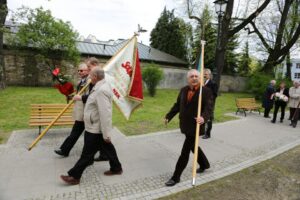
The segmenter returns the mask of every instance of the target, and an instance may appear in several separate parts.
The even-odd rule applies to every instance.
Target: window
[[[299,69],[300,69],[300,63],[296,63],[296,68]]]
[[[295,79],[300,79],[300,73],[295,73],[294,76]]]

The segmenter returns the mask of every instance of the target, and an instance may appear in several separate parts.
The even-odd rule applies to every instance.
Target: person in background
[[[206,127],[204,136],[201,138],[206,139],[207,139],[211,137],[212,123],[214,119],[214,113],[215,103],[217,96],[217,85],[212,79],[212,74],[210,69],[204,69],[204,80],[205,78],[204,86],[210,89],[212,93],[213,97],[213,106],[211,116],[210,118],[205,125]]]
[[[286,86],[285,82],[281,82],[278,89],[276,90],[275,97],[275,106],[273,116],[272,123],[276,123],[277,114],[280,107],[281,110],[281,114],[280,121],[282,124],[285,114],[285,110],[287,103],[289,95],[289,90]]]
[[[274,101],[273,97],[275,92],[275,86],[276,82],[275,80],[271,80],[265,91],[263,98],[263,102],[262,106],[264,109],[264,117],[266,118],[270,118],[269,114],[271,109],[273,108]]]
[[[59,149],[53,151],[57,154],[64,157],[68,157],[71,150],[84,130],[85,128],[83,118],[83,114],[84,104],[83,102],[79,100],[75,100],[73,111],[73,118],[75,121],[70,134],[64,141],[60,147]],[[76,92],[78,93],[87,83],[87,79],[89,72],[87,65],[84,63],[80,63],[78,69],[78,74],[80,79],[77,85]]]
[[[86,61],[89,72],[90,71],[96,67],[99,67],[100,69],[100,63],[98,59],[94,57],[91,57],[86,60]],[[74,99],[79,101],[83,101],[81,102],[86,103],[87,99],[88,99],[89,93],[92,89],[95,86],[91,83],[89,86],[89,92],[82,95],[75,95]],[[107,156],[103,153],[100,152],[100,149],[99,151],[99,155],[93,160],[96,161],[108,161],[108,160]]]
[[[299,85],[300,85],[298,81],[294,81],[293,84],[293,85],[289,90],[289,101],[288,105],[290,109],[290,116],[291,124],[289,124],[295,128],[297,126],[297,122],[299,117],[299,105],[298,107],[300,100],[300,89]]]

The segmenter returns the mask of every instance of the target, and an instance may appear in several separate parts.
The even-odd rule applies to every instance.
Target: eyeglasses
[[[82,72],[87,70],[78,70],[78,72]]]

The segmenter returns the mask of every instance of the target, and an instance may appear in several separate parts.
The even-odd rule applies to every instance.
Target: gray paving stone
[[[35,148],[28,152],[27,148],[37,135],[37,130],[29,130],[15,131],[5,145],[0,145],[0,200],[24,199],[29,200],[72,200],[117,199],[153,199],[176,192],[191,188],[192,155],[188,166],[182,175],[180,183],[170,189],[163,184],[171,177],[185,137],[176,130],[139,136],[125,137],[116,129],[113,134],[113,142],[116,148],[124,170],[122,176],[106,177],[102,173],[109,168],[108,162],[98,162],[86,169],[79,186],[67,186],[60,181],[59,175],[64,174],[73,166],[81,154],[83,143],[82,136],[66,159],[53,154],[53,150],[58,147],[68,134],[71,129],[51,129]],[[300,144],[299,128],[293,129],[287,123],[281,124],[272,124],[267,120],[258,115],[252,114],[243,119],[214,125],[212,138],[208,140],[200,140],[200,145],[211,163],[211,167],[205,174],[197,175],[196,186],[233,173],[279,154],[295,146]]]

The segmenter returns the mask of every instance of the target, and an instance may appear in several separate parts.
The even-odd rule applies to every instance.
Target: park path
[[[190,162],[183,174],[180,183],[173,187],[165,187],[164,182],[168,180],[173,171],[181,149],[184,137],[178,130],[150,134],[139,136],[124,137],[116,128],[113,134],[113,141],[123,166],[124,172],[121,176],[105,177],[102,173],[108,169],[108,162],[96,162],[85,171],[81,180],[81,184],[76,186],[67,186],[60,180],[59,176],[66,173],[75,163],[80,155],[83,143],[82,136],[67,158],[61,158],[52,151],[59,146],[71,129],[53,129],[41,140],[35,148],[28,153],[27,148],[37,135],[37,130],[27,130],[15,131],[5,145],[0,145],[0,200],[7,200],[85,200],[108,199],[153,199],[186,189],[191,188],[191,166],[192,156],[190,156]],[[200,145],[211,163],[211,168],[205,173],[197,177],[197,185],[228,175],[274,156],[300,144],[300,132],[299,127],[295,128],[290,127],[287,122],[274,124],[270,123],[270,119],[266,119],[256,113],[250,113],[247,117],[223,123],[215,124],[213,128],[212,138],[208,140],[200,140]]]

